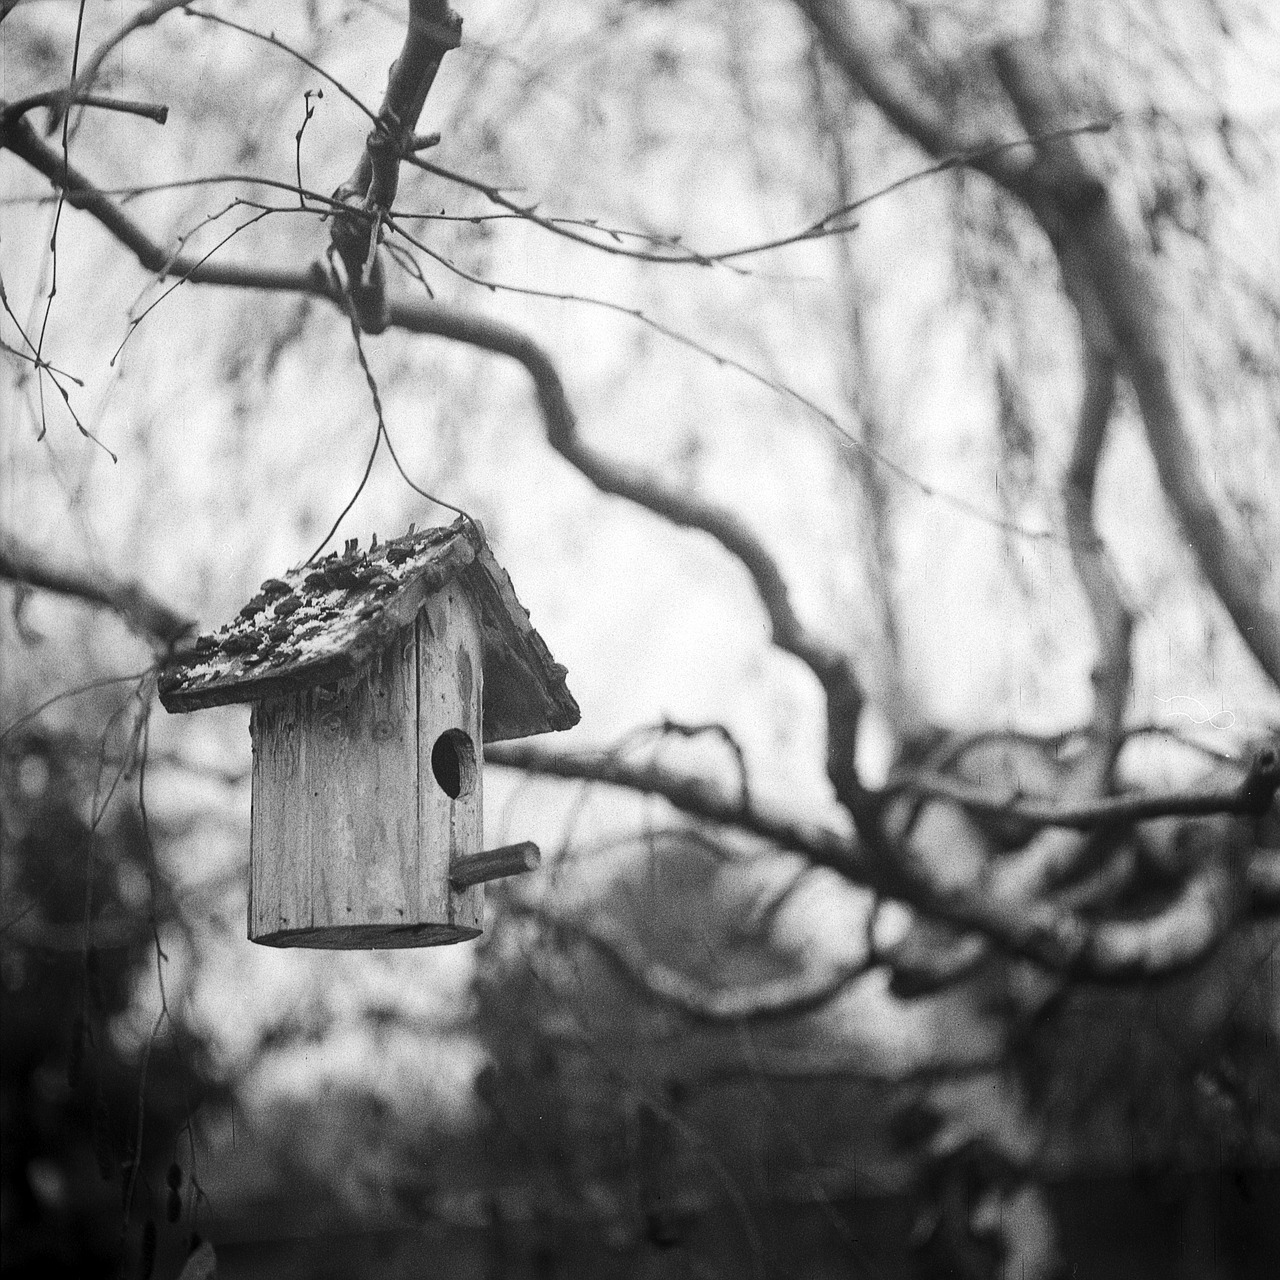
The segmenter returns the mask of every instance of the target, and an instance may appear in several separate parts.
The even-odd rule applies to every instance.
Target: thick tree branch
[[[445,0],[409,0],[409,18],[403,49],[391,68],[385,97],[354,173],[334,193],[335,201],[355,211],[334,217],[331,240],[346,269],[354,312],[363,330],[372,333],[382,332],[391,321],[383,263],[378,249],[382,220],[394,203],[401,160],[414,149],[416,125],[445,53],[460,46],[462,21]]]
[[[10,534],[0,532],[0,578],[79,599],[92,605],[114,611],[136,631],[168,647],[195,630],[195,623],[174,612],[137,583],[119,581],[103,573],[51,566],[29,547]]]

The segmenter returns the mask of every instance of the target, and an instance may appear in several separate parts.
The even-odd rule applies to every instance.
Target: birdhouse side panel
[[[333,685],[315,687],[279,700],[283,707],[272,712],[276,722],[294,721],[297,746],[279,754],[259,749],[264,798],[269,779],[282,798],[262,806],[263,822],[255,824],[252,855],[254,919],[258,939],[286,945],[345,948],[414,944],[407,934],[424,921],[419,912],[418,761],[416,639],[410,627],[376,658],[361,676]]]
[[[464,587],[455,580],[430,598],[418,616],[419,709],[419,805],[421,836],[420,908],[424,918],[438,918],[479,933],[483,926],[483,885],[457,891],[449,882],[449,867],[455,857],[480,851],[483,839],[483,637],[477,613]]]
[[[311,927],[313,923],[310,851],[302,837],[301,768],[305,714],[300,694],[267,700],[252,707],[250,727],[253,751],[248,937],[252,940],[267,941],[282,931]]]

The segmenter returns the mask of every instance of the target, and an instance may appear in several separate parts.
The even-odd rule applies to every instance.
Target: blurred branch
[[[1108,352],[1090,344],[1088,332],[1084,334],[1084,386],[1072,456],[1063,483],[1063,503],[1071,557],[1090,608],[1098,650],[1092,674],[1094,694],[1092,717],[1083,750],[1070,766],[1055,803],[1060,807],[1086,805],[1103,799],[1111,789],[1114,767],[1123,742],[1123,720],[1131,676],[1131,643],[1133,623],[1114,568],[1095,526],[1094,509],[1097,469],[1115,399],[1116,364]],[[1055,824],[1035,835],[999,872],[1002,890],[1034,897],[1063,883],[1085,868],[1095,844],[1084,833]],[[1097,885],[1110,883],[1104,876]]]
[[[927,86],[912,73],[900,47],[884,37],[894,20],[887,14],[869,15],[870,5],[842,0],[795,0],[819,34],[825,52],[861,93],[871,100],[897,129],[918,143],[939,162],[956,160],[986,174],[1011,190],[1020,190],[1031,162],[1030,155],[990,135],[974,135],[936,100]]]
[[[1203,480],[1187,418],[1175,385],[1175,359],[1167,330],[1170,316],[1153,275],[1134,249],[1113,206],[1104,180],[1095,172],[1076,138],[1063,136],[1042,145],[1026,200],[1058,251],[1067,290],[1080,313],[1087,343],[1110,346],[1134,389],[1161,483],[1195,552],[1201,568],[1264,671],[1280,687],[1280,609],[1266,591],[1269,571],[1247,534],[1214,499]],[[1031,131],[1055,127],[1069,110],[1041,49],[1028,41],[1018,41],[997,48],[992,55],[997,73],[1023,124]]]
[[[89,604],[109,609],[123,618],[135,631],[169,646],[195,630],[195,622],[177,614],[137,583],[117,580],[104,573],[57,567],[49,564],[32,549],[9,533],[0,533],[0,578],[79,599]]]
[[[1243,911],[1266,912],[1280,907],[1271,892],[1280,879],[1261,863],[1253,876],[1258,888],[1245,901],[1234,895],[1223,904],[1213,879],[1214,895],[1187,886],[1182,899],[1142,920],[1125,922],[1118,932],[1048,901],[993,893],[993,885],[980,882],[946,883],[899,850],[892,859],[868,856],[861,846],[833,831],[728,801],[712,784],[658,766],[630,764],[609,754],[565,753],[526,743],[501,743],[486,751],[489,762],[549,776],[603,783],[663,797],[692,817],[718,822],[768,838],[783,848],[956,928],[980,934],[1005,951],[1033,961],[1050,970],[1097,981],[1119,981],[1183,968],[1202,959]],[[1273,793],[1280,782],[1280,752],[1261,751],[1245,782],[1234,792],[1197,797],[1163,796],[1143,815],[1141,796],[1104,801],[1071,814],[1050,806],[995,805],[985,790],[942,777],[927,779],[942,794],[998,816],[1027,812],[1035,822],[1065,817],[1094,826],[1169,814],[1233,813],[1255,815],[1264,811],[1263,795]],[[956,953],[939,961],[959,974],[979,958],[969,944],[959,944]],[[1175,947],[1164,933],[1174,920],[1197,926]],[[1131,810],[1122,820],[1116,813],[1120,803]],[[1214,908],[1208,925],[1205,911]]]
[[[1111,203],[1106,184],[1088,164],[1077,136],[1059,133],[1067,109],[1043,51],[1030,41],[1011,42],[993,51],[993,66],[1028,135],[1039,138],[1036,156],[986,148],[966,132],[911,71],[906,54],[883,35],[891,24],[867,17],[867,6],[834,0],[796,0],[821,35],[827,54],[900,131],[938,159],[961,152],[971,153],[967,163],[1025,203],[1044,228],[1060,261],[1065,289],[1080,314],[1088,345],[1112,352],[1134,388],[1161,483],[1191,543],[1201,568],[1256,658],[1275,684],[1280,685],[1280,611],[1267,593],[1268,569],[1243,529],[1221,512],[1202,480],[1184,411],[1175,390],[1166,306],[1145,263],[1140,261]]]
[[[745,805],[740,795],[730,799],[717,784],[657,763],[630,764],[613,752],[566,752],[527,742],[494,743],[485,748],[485,762],[545,776],[611,785],[664,798],[687,815],[738,829],[765,838],[782,849],[801,854],[817,865],[826,866],[857,882],[865,881],[872,871],[852,840],[835,830],[776,813],[755,800]]]
[[[1119,977],[1151,977],[1183,969],[1205,957],[1239,916],[1236,886],[1226,867],[1216,863],[1200,869],[1186,880],[1175,900],[1161,912],[1145,919],[1106,921],[1093,926],[1086,948],[1087,962]]]
[[[68,104],[102,109],[119,113],[135,115],[150,119],[161,125],[167,123],[168,106],[145,102],[115,98],[87,93],[69,94],[65,91],[53,90],[35,94],[5,105],[2,112],[4,124],[44,105],[64,111]]]
[[[1098,795],[1107,791],[1121,743],[1124,707],[1128,694],[1131,669],[1130,645],[1133,623],[1116,574],[1095,526],[1094,501],[1099,460],[1115,398],[1116,368],[1109,353],[1087,344],[1084,351],[1085,381],[1074,448],[1062,490],[1071,557],[1091,608],[1098,648],[1093,674],[1095,694],[1089,744],[1084,754],[1087,766],[1077,790]]]
[[[1103,798],[1080,804],[1045,803],[1023,798],[1016,791],[1000,798],[988,788],[926,770],[905,770],[894,773],[889,786],[894,791],[908,790],[926,796],[954,801],[973,813],[993,817],[1014,818],[1036,826],[1050,826],[1085,830],[1121,826],[1161,817],[1229,814],[1258,817],[1265,813],[1280,785],[1280,752],[1270,746],[1258,752],[1244,780],[1236,788],[1199,792],[1144,793]]]

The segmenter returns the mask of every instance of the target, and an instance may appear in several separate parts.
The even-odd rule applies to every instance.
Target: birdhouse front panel
[[[483,846],[483,637],[473,604],[456,580],[428,599],[417,620],[418,690],[418,805],[421,869],[419,904],[421,919],[439,921],[459,931],[458,939],[480,933],[483,920],[483,885],[457,891],[450,882],[450,867],[458,858],[479,852]]]

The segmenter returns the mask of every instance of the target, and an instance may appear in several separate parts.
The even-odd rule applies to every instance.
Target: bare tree
[[[357,102],[369,130],[349,177],[326,197],[303,184],[301,128],[294,176],[234,184],[245,227],[291,208],[328,231],[317,256],[252,262],[221,241],[206,254],[168,246],[96,172],[103,157],[74,144],[86,112],[163,121],[167,105],[117,96],[100,85],[112,57],[145,27],[195,20],[290,55],[332,94],[354,95],[320,58],[218,12],[160,2],[141,9],[58,80],[0,108],[0,146],[56,195],[56,218],[89,217],[159,282],[286,295],[327,304],[347,317],[379,415],[373,454],[388,436],[364,341],[391,331],[442,339],[515,362],[525,373],[547,445],[597,489],[710,539],[747,574],[776,648],[806,669],[822,700],[831,808],[812,813],[756,794],[746,752],[724,726],[662,722],[643,741],[709,739],[723,747],[729,769],[681,767],[630,748],[504,744],[488,757],[502,767],[658,797],[686,821],[794,858],[799,869],[749,921],[761,938],[816,866],[867,892],[867,945],[852,959],[737,990],[716,989],[648,951],[608,913],[590,919],[511,902],[510,928],[531,917],[563,957],[590,951],[664,1006],[697,1023],[737,1025],[813,1014],[877,971],[904,1000],[976,982],[1006,1009],[1007,1060],[1023,1067],[1029,1129],[1051,1110],[1034,1083],[1062,1027],[1097,1005],[1115,1025],[1130,1001],[1163,1001],[1249,973],[1273,943],[1280,888],[1275,799],[1280,782],[1280,743],[1261,731],[1190,780],[1159,787],[1128,762],[1153,742],[1197,758],[1173,725],[1140,723],[1131,710],[1144,618],[1102,534],[1100,479],[1120,421],[1138,423],[1176,529],[1273,703],[1280,680],[1279,512],[1265,476],[1251,501],[1217,483],[1213,413],[1239,421],[1238,400],[1255,397],[1265,408],[1244,430],[1273,431],[1278,373],[1259,328],[1275,337],[1280,297],[1225,258],[1211,193],[1216,180],[1245,182],[1244,123],[1213,97],[1212,155],[1164,154],[1188,112],[1204,110],[1195,55],[1161,36],[1164,3],[1116,3],[1095,31],[1065,5],[1048,5],[1034,24],[946,6],[799,2],[771,19],[797,48],[808,134],[825,163],[819,215],[796,229],[710,250],[691,234],[557,216],[469,167],[440,164],[418,122],[443,61],[463,41],[461,21],[441,0],[409,0],[407,32],[377,111]],[[606,451],[583,433],[553,347],[494,314],[417,288],[432,268],[481,290],[496,287],[487,270],[424,232],[440,184],[480,202],[457,217],[475,227],[491,217],[649,273],[733,271],[796,248],[831,245],[839,296],[843,407],[834,413],[762,362],[626,302],[547,289],[591,315],[602,310],[739,375],[837,434],[857,473],[862,545],[851,549],[874,584],[881,667],[806,616],[769,526],[671,474]],[[851,249],[867,199],[857,186],[873,173],[868,127],[918,161],[907,176],[939,185],[953,225],[959,284],[980,299],[1005,463],[1020,451],[1039,481],[1057,486],[1037,534],[1066,548],[1093,634],[1085,721],[1042,734],[996,723],[944,726],[911,694],[895,609],[894,486],[955,505],[1016,541],[1029,537],[1018,511],[992,512],[919,476],[889,449],[893,423]],[[967,1178],[1012,1207],[1040,1172],[1033,1153],[949,1144],[929,1129],[916,1144],[932,1160],[939,1246],[976,1274],[997,1274],[1019,1247],[986,1225]],[[190,627],[143,588],[91,570],[65,570],[11,529],[0,547],[0,574],[22,587],[57,592],[112,610],[153,640],[162,667]],[[50,354],[43,330],[56,295],[51,281],[32,325],[5,302],[8,353],[46,395],[71,405],[73,380]],[[1031,386],[1017,306],[1044,306],[1075,387],[1070,413]],[[1106,59],[1109,22],[1144,24],[1145,66],[1160,91],[1138,102]],[[619,24],[652,7],[673,30],[753,33],[749,22],[691,6],[616,5],[601,20]],[[1183,1074],[1232,1104],[1231,1067],[1198,1059]],[[892,765],[878,777],[865,747],[868,714],[890,725]],[[1214,318],[1236,307],[1233,330],[1187,340],[1198,288]],[[1027,302],[1008,280],[1039,253],[1039,301]],[[730,79],[752,121],[753,77],[734,53]],[[1030,416],[1067,461],[1056,469],[1037,458]],[[906,908],[908,924],[891,936],[878,923],[883,903]],[[1243,40],[1231,23],[1268,22],[1248,13],[1221,19],[1220,46]],[[664,1144],[652,1135],[664,1103],[640,1122],[646,1152]],[[1047,1274],[1053,1249],[1043,1248],[1028,1267]],[[1199,33],[1218,22],[1209,4],[1193,23]],[[902,184],[875,173],[875,195]],[[1220,1040],[1238,1010],[1213,1023]],[[504,298],[540,290],[504,285]]]

